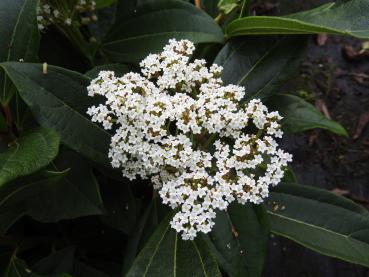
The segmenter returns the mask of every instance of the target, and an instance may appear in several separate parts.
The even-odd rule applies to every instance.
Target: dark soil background
[[[288,136],[285,140],[285,147],[294,155],[293,168],[299,181],[303,184],[324,188],[349,198],[357,203],[369,208],[369,51],[362,50],[363,41],[350,38],[320,35],[312,38],[310,42],[305,60],[300,69],[299,77],[290,82],[286,87],[287,92],[294,92],[316,106],[321,112],[342,124],[349,133],[349,138],[339,137],[322,130],[316,130],[302,134]],[[304,248],[295,243],[283,238],[272,236],[269,247],[269,254],[266,264],[264,276],[275,277],[323,276],[328,277],[369,277],[369,270],[361,266],[351,264],[332,258],[326,257]],[[259,12],[273,14],[283,14],[311,8],[328,1],[317,0],[313,1],[284,0],[271,2],[261,1],[253,7]]]

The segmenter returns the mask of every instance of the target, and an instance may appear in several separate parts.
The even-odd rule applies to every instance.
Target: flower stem
[[[240,18],[245,17],[243,16],[248,16],[250,7],[251,5],[251,0],[243,0],[243,1],[240,12],[239,17]]]

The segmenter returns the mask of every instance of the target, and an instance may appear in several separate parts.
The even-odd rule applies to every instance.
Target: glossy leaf
[[[37,26],[36,13],[37,0],[0,0],[0,62],[7,61],[18,61],[21,59],[28,62],[36,60],[40,39]],[[11,83],[5,76],[4,72],[0,69],[0,103],[5,104],[9,101],[12,94],[10,88]]]
[[[50,255],[43,258],[36,263],[32,268],[33,271],[39,274],[56,274],[62,272],[73,273],[74,262],[75,250],[76,250],[74,246],[69,247],[56,251],[52,252]]]
[[[230,205],[226,212],[218,212],[214,227],[210,235],[213,247],[211,248],[217,258],[221,266],[230,276],[237,277],[243,277],[250,276],[254,277],[261,276],[265,259],[269,234],[269,223],[265,207],[262,205],[242,205],[234,203]]]
[[[218,5],[218,9],[226,15],[230,13],[239,6],[242,1],[236,0],[219,0]]]
[[[331,120],[327,118],[322,114],[312,105],[301,98],[293,95],[279,94],[274,96],[268,101],[267,105],[273,110],[278,110],[283,117],[282,124],[285,131],[293,133],[300,132],[317,128],[322,128],[342,136],[348,136],[347,132],[338,122]]]
[[[137,257],[133,265],[125,276],[128,277],[141,277],[145,276],[156,277],[166,276],[167,277],[174,276],[179,277],[196,276],[204,276],[221,277],[218,266],[206,243],[200,236],[194,241],[183,241],[178,233],[170,227],[170,223],[171,216],[168,216],[158,227],[144,248]]]
[[[280,39],[272,37],[266,38],[252,38],[233,39],[226,44],[215,59],[214,63],[224,66],[222,77],[225,83],[241,85],[245,87],[246,91],[245,101],[254,98],[266,98],[276,92],[284,81],[289,78],[291,74],[295,72],[304,53],[306,41],[304,38],[290,37],[285,37]]]
[[[291,183],[296,183],[298,182],[297,177],[295,174],[295,173],[292,168],[288,166],[284,173],[284,175],[282,181],[282,182]]]
[[[75,247],[71,246],[54,252],[50,255],[44,258],[39,261],[33,266],[32,271],[36,272],[40,274],[51,274],[55,275],[64,272],[71,274],[71,276],[80,277],[107,277],[109,276],[85,264],[80,262],[75,259]]]
[[[4,132],[7,131],[7,124],[5,119],[3,115],[1,113],[0,115],[0,132]]]
[[[369,3],[365,0],[353,0],[349,1],[338,1],[335,3],[328,3],[314,9],[289,15],[283,17],[255,16],[246,17],[235,20],[228,25],[226,34],[230,37],[246,35],[284,34],[308,34],[325,33],[347,35],[365,39],[369,38],[369,20],[368,16],[369,10]]]
[[[164,45],[172,38],[181,39],[188,39],[195,43],[223,43],[223,34],[220,28],[211,17],[193,5],[182,1],[158,1],[138,6],[136,10],[132,11],[130,14],[118,17],[116,22],[111,31],[107,36],[102,46],[103,52],[107,55],[110,60],[117,62],[138,62],[150,53],[154,53],[161,50]]]
[[[61,179],[57,190],[53,191],[53,195],[48,196],[45,192],[45,199],[55,197],[54,203],[49,207],[50,213],[49,219],[48,217],[39,218],[40,221],[57,221],[63,219],[69,219],[91,215],[99,215],[103,213],[103,202],[100,193],[99,185],[93,173],[91,166],[82,158],[72,151],[64,151],[56,158],[51,167],[58,171],[68,170],[66,175]],[[60,194],[63,194],[67,198],[61,201]]]
[[[102,196],[104,200],[105,206],[104,204],[105,211],[104,215],[99,217],[102,222],[107,225],[111,227],[121,231],[126,234],[130,234],[135,224],[137,213],[136,201],[130,187],[130,184],[113,183],[108,186],[102,186]]]
[[[100,71],[114,71],[116,76],[121,76],[129,72],[130,72],[130,68],[126,65],[122,64],[107,64],[105,65],[97,66],[85,73],[85,77],[86,76],[89,78],[93,79],[97,77]]]
[[[3,276],[5,273],[11,260],[14,256],[14,247],[10,245],[6,245],[0,244],[0,276]]]
[[[96,14],[99,20],[91,22],[88,26],[87,25],[89,31],[99,44],[101,44],[101,43],[103,39],[107,34],[110,30],[112,26],[113,26],[116,19],[116,16],[123,16],[122,14],[118,14],[117,9],[118,4],[115,4],[110,7],[97,10]],[[102,57],[98,56],[97,55],[96,60],[97,61]],[[127,6],[127,1],[124,1],[126,4]],[[96,64],[96,62],[93,63]]]
[[[3,63],[1,65],[17,88],[21,97],[30,108],[34,115],[40,125],[56,130],[61,135],[61,141],[72,149],[90,159],[108,167],[110,166],[108,158],[108,149],[110,141],[110,134],[99,125],[92,122],[86,113],[87,109],[94,104],[96,104],[96,99],[88,97],[86,87],[89,85],[90,79],[78,73],[54,66],[49,66],[47,74],[43,74],[42,68],[42,64],[14,63]]]
[[[95,0],[96,6],[97,9],[104,8],[112,5],[116,3],[118,1],[116,0]]]
[[[34,273],[24,261],[16,257],[12,257],[8,266],[5,271],[5,273],[1,276],[4,277],[71,277],[71,275],[65,273],[46,275],[41,275]]]
[[[111,277],[105,273],[100,271],[85,264],[80,262],[76,262],[75,265],[74,271],[74,275],[72,275],[78,277],[76,276],[101,277]]]
[[[271,229],[273,233],[289,238],[306,247],[325,255],[334,257],[369,267],[369,213],[364,207],[360,206],[349,200],[324,190],[307,186],[291,184],[279,184],[271,194],[268,204],[268,212],[271,223]]]
[[[55,131],[41,128],[37,128],[12,143],[10,147],[4,152],[0,152],[0,187],[6,183],[19,177],[28,175],[48,165],[56,156],[58,152],[60,139],[58,135]]]
[[[202,8],[204,11],[212,17],[214,18],[219,15],[218,4],[218,0],[202,0],[201,2]]]
[[[58,157],[53,166],[57,169],[66,169],[65,165],[72,167],[59,173],[38,175],[28,179],[9,184],[9,188],[5,191],[0,189],[0,233],[5,233],[21,216],[28,215],[39,222],[56,222],[65,219],[71,219],[91,215],[99,215],[103,213],[102,208],[102,201],[99,192],[99,187],[89,167],[84,161],[74,154],[67,152]]]
[[[125,274],[129,269],[132,265],[136,256],[140,250],[140,245],[142,241],[146,239],[145,236],[152,233],[154,228],[156,228],[158,224],[157,206],[157,201],[154,197],[140,218],[136,223],[136,225],[133,230],[128,240],[127,245],[126,255],[124,256],[123,273]]]

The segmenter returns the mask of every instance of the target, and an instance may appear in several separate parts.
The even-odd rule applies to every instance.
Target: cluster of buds
[[[97,17],[95,13],[96,7],[95,1],[91,0],[76,0],[74,5],[71,8],[67,5],[63,5],[62,1],[41,0],[37,9],[37,15],[38,29],[41,31],[45,30],[46,27],[52,24],[56,24],[66,26],[71,26],[74,20],[78,21],[78,24],[88,24],[92,21],[96,21]]]
[[[145,179],[149,178],[165,204],[177,211],[171,222],[171,226],[186,240],[195,238],[198,232],[207,233],[212,229],[217,210],[225,210],[231,202],[236,201],[242,204],[248,202],[259,204],[268,196],[270,186],[275,186],[280,182],[287,164],[292,159],[291,155],[278,148],[276,139],[282,136],[280,123],[281,118],[277,112],[270,112],[258,98],[244,104],[245,88],[234,85],[224,85],[221,79],[222,67],[214,64],[208,69],[204,60],[189,61],[194,49],[193,43],[187,40],[170,40],[161,53],[151,54],[140,63],[141,74],[131,72],[120,77],[109,71],[102,71],[97,78],[93,80],[88,88],[89,96],[99,95],[105,97],[105,103],[90,107],[87,112],[91,116],[92,121],[101,123],[105,129],[114,129],[114,134],[111,141],[109,155],[113,167],[122,169],[123,175],[131,180],[140,177]]]

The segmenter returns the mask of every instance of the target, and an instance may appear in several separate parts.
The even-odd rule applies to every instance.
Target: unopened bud
[[[98,22],[98,18],[97,15],[93,14],[91,17],[91,20],[96,22],[97,20]]]
[[[92,20],[88,17],[82,17],[81,20],[81,24],[86,25],[88,25],[91,21]]]
[[[43,74],[45,74],[45,76],[48,72],[48,65],[45,61],[45,63],[43,63]]]

